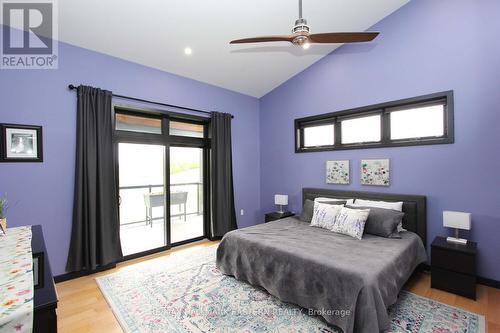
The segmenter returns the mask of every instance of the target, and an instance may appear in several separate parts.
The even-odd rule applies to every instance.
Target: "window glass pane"
[[[381,115],[375,115],[366,117],[344,120],[341,122],[342,134],[342,144],[358,143],[367,142],[376,142],[381,140]]]
[[[444,105],[436,105],[430,106],[391,112],[390,114],[391,130],[390,137],[394,140],[401,139],[427,137],[438,137],[444,135]]]
[[[121,249],[124,255],[129,255],[165,246],[166,242],[166,222],[164,212],[165,164],[165,147],[157,145],[118,143],[119,189],[120,203],[119,208]]]
[[[116,130],[128,131],[145,133],[160,134],[162,133],[161,126],[161,119],[155,118],[116,113],[115,116],[115,126]]]
[[[196,124],[171,120],[170,123],[169,133],[170,135],[191,137],[202,138],[204,137],[204,125],[200,124]]]
[[[203,149],[190,147],[170,147],[170,197],[171,213],[170,217],[171,235],[171,242],[174,243],[202,236],[204,235],[204,213],[203,200],[204,196],[203,189]]]
[[[321,146],[334,145],[334,124],[329,124],[331,125],[313,126],[309,127],[305,127],[303,131],[304,135],[304,146],[307,147]]]

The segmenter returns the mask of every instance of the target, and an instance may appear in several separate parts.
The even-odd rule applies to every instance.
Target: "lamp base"
[[[447,242],[452,243],[464,245],[468,244],[467,243],[467,239],[458,238],[452,237],[447,237],[446,240]]]
[[[279,205],[280,208],[279,209],[277,212],[281,214],[285,213],[285,210],[283,209],[283,205]]]

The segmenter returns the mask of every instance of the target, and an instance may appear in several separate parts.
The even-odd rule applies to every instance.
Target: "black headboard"
[[[403,227],[408,230],[418,234],[422,240],[425,247],[427,235],[426,228],[426,197],[421,195],[408,195],[384,193],[340,190],[311,188],[303,188],[303,204],[307,198],[308,199],[313,200],[318,197],[332,197],[346,199],[354,199],[356,198],[369,200],[388,201],[403,201],[403,211],[405,214],[403,220]]]

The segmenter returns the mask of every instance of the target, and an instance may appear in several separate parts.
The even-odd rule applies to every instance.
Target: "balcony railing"
[[[187,211],[187,204],[184,206],[185,212],[178,214],[171,214],[171,217],[177,217],[189,215],[201,215],[203,212],[203,183],[199,182],[192,182],[188,183],[178,183],[170,185],[171,193],[176,193],[175,189],[181,187],[192,186],[196,187],[196,209],[193,211]],[[163,194],[165,185],[161,184],[144,184],[146,185],[125,186],[119,187],[120,193],[120,205],[121,203],[121,197],[122,191],[131,190],[135,190],[148,189],[141,195],[156,193],[152,190],[159,189]],[[152,222],[154,220],[164,219],[164,216],[156,217],[151,217],[149,220],[148,217],[152,213],[147,211],[152,207],[147,207],[144,202],[145,214],[146,218],[142,220],[135,221],[123,223],[120,221],[121,226],[128,225],[140,223],[145,223]],[[188,196],[187,200],[191,199],[190,193],[195,192],[191,190],[187,190]]]

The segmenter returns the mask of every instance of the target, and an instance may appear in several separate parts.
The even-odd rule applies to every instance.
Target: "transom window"
[[[304,128],[304,147],[312,147],[325,146],[329,146],[334,144],[334,125],[329,123],[328,125],[312,126],[308,126]]]
[[[428,106],[423,106],[391,112],[390,116],[391,126],[391,139],[394,140],[417,138],[442,137],[445,133],[445,103],[439,103],[439,104]]]
[[[453,110],[453,91],[439,93],[374,105],[299,119],[295,119],[296,152],[322,151],[329,150],[366,148],[454,143]]]
[[[147,117],[129,114],[121,113],[115,113],[115,128],[116,130],[136,132],[145,133],[158,134],[162,134],[161,122],[161,118],[153,117]]]
[[[381,139],[381,114],[366,116],[350,119],[340,120],[342,133],[341,136],[341,143],[344,144],[363,143],[368,142],[379,142]]]
[[[204,124],[190,123],[170,120],[169,125],[169,134],[171,135],[182,136],[202,138],[204,137]]]
[[[208,119],[195,116],[181,114],[170,112],[163,112],[155,110],[143,109],[135,109],[130,107],[114,105],[114,118],[115,136],[119,137],[134,138],[144,137],[151,141],[163,142],[167,137],[171,142],[192,143],[203,143],[203,145],[207,145],[209,138],[207,129]]]

